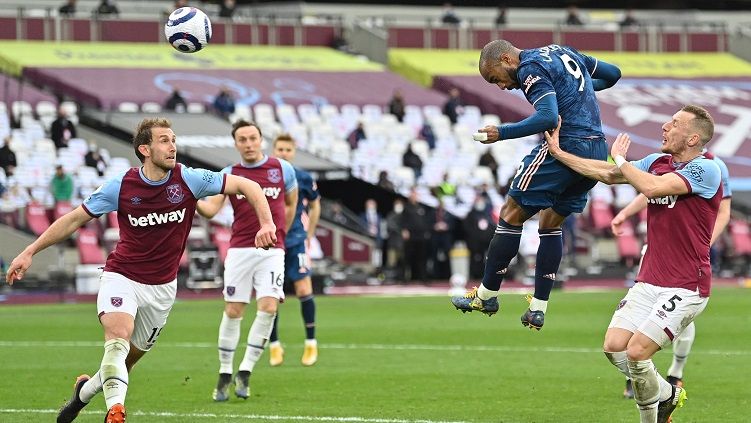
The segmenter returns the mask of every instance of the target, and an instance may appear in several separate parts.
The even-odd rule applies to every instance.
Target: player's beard
[[[155,165],[159,168],[166,172],[168,172],[174,169],[176,161],[170,162],[169,162],[165,159],[166,160],[154,161]]]

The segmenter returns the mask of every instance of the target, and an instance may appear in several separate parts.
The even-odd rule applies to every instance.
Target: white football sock
[[[628,378],[630,378],[627,355],[625,351],[621,351],[617,352],[604,352],[609,361],[623,374]]]
[[[242,318],[229,318],[225,311],[220,326],[218,340],[218,349],[220,365],[219,373],[233,374],[233,366],[234,354],[240,339],[240,333]]]
[[[487,289],[484,285],[480,284],[480,285],[477,292],[477,296],[482,300],[487,300],[491,298],[496,297],[499,295],[499,291],[495,291]]]
[[[545,313],[547,309],[548,300],[541,300],[533,297],[530,303],[529,308],[531,311],[541,311]]]
[[[681,379],[684,367],[695,338],[695,326],[692,321],[673,342],[673,358],[672,363],[668,371],[667,375]]]
[[[120,338],[116,338],[105,342],[104,347],[105,350],[99,371],[102,382],[103,391],[107,408],[108,409],[117,404],[124,404],[128,386],[128,373],[125,361],[129,351],[130,345],[127,340]]]
[[[317,346],[317,340],[315,339],[306,339],[304,343],[304,345],[308,346],[309,345],[313,346]]]
[[[660,398],[660,388],[659,377],[656,372],[652,360],[644,360],[634,361],[628,360],[629,371],[633,382],[634,396],[639,410],[641,423],[656,423],[658,403]]]
[[[94,396],[98,393],[102,391],[102,382],[100,376],[100,371],[98,371],[86,382],[85,382],[79,393],[79,399],[85,403],[89,403]]]
[[[244,357],[239,367],[239,371],[248,371],[252,372],[255,365],[262,354],[271,332],[273,325],[275,314],[258,311],[248,334],[248,340]]]

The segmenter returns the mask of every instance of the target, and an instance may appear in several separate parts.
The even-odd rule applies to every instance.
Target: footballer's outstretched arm
[[[240,194],[244,195],[249,204],[253,207],[258,218],[261,226],[256,235],[255,246],[262,248],[272,247],[277,242],[276,233],[276,229],[268,202],[259,184],[249,179],[235,175],[229,174],[226,177],[226,183],[224,193],[229,195],[236,194]]]
[[[68,238],[74,232],[79,228],[91,220],[93,216],[86,212],[82,206],[80,206],[53,222],[33,243],[28,246],[11,262],[6,275],[6,282],[11,285],[16,280],[22,279],[25,271],[32,265],[32,256],[50,246]]]
[[[497,126],[489,125],[478,131],[487,133],[489,138],[485,141],[480,141],[484,144],[490,144],[500,140],[519,138],[544,132],[550,130],[556,126],[558,115],[558,107],[555,92],[542,97],[533,104],[535,111],[532,115],[519,122]]]
[[[619,236],[623,233],[620,226],[625,220],[641,211],[647,207],[647,197],[643,194],[639,193],[630,203],[616,214],[611,222],[611,230],[614,235]]]
[[[197,212],[202,216],[208,219],[212,218],[220,211],[224,204],[226,198],[225,194],[220,194],[201,199],[197,202],[196,207]]]

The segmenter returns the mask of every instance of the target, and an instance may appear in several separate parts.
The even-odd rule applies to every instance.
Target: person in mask
[[[470,262],[469,275],[471,279],[479,279],[483,277],[484,262],[484,258],[488,243],[493,238],[496,223],[491,216],[486,198],[481,195],[477,195],[474,201],[472,209],[467,215],[463,222],[463,227],[467,246],[470,256]]]
[[[404,241],[403,234],[404,228],[402,219],[403,219],[404,204],[401,199],[397,199],[394,203],[392,212],[387,215],[386,222],[387,232],[386,236],[387,240],[386,254],[387,258],[387,268],[393,269],[396,279],[403,281],[405,276]]]

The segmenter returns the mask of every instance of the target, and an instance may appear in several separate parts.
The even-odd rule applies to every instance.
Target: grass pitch
[[[154,349],[132,371],[127,402],[130,422],[225,422],[258,421],[289,422],[312,421],[382,423],[447,422],[636,422],[639,416],[633,402],[621,398],[624,380],[600,352],[604,332],[614,309],[625,291],[600,293],[554,293],[542,332],[532,332],[520,326],[519,317],[527,306],[521,295],[502,294],[501,312],[490,319],[478,313],[463,314],[451,308],[448,297],[317,297],[320,362],[308,369],[300,364],[304,334],[297,300],[293,298],[281,307],[280,333],[286,352],[283,366],[270,368],[265,353],[251,377],[251,399],[244,401],[233,397],[228,403],[214,403],[210,397],[218,372],[216,341],[222,301],[178,301]],[[102,355],[102,333],[96,318],[95,303],[28,306],[0,306],[0,422],[54,421],[57,409],[69,397],[75,375],[96,372]],[[738,288],[716,288],[705,312],[697,319],[697,337],[684,376],[690,400],[674,414],[674,422],[751,422],[748,379],[751,374],[751,321],[749,291]],[[103,397],[99,394],[76,421],[101,422],[105,409]],[[661,373],[665,373],[671,357],[669,352],[659,352],[655,360]],[[243,326],[243,342],[254,314],[249,311]]]

